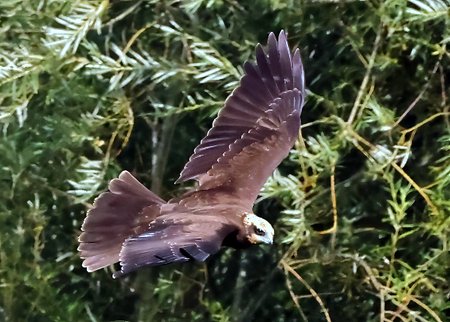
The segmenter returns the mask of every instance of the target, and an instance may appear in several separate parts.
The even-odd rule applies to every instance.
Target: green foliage
[[[444,321],[450,312],[449,260],[450,206],[450,113],[448,97],[450,21],[448,0],[343,2],[266,0],[249,2],[215,0],[197,1],[1,0],[0,13],[0,321],[106,321],[110,320],[169,321]],[[255,211],[275,224],[277,244],[272,247],[255,247],[245,251],[225,250],[205,263],[147,269],[120,280],[111,280],[110,269],[89,274],[83,270],[76,251],[77,236],[89,203],[123,167],[132,171],[152,189],[168,199],[190,186],[171,185],[197,143],[207,130],[214,115],[240,78],[243,60],[253,57],[254,43],[265,41],[268,32],[283,29],[288,32],[291,46],[300,46],[305,66],[309,95],[302,117],[302,133],[291,155],[266,183]]]

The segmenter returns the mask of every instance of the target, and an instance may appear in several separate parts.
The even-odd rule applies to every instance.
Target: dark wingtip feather
[[[293,78],[294,88],[298,89],[302,92],[302,96],[304,100],[305,94],[305,82],[303,64],[301,58],[299,49],[297,48],[294,52],[292,60]]]
[[[291,51],[290,51],[286,36],[284,32],[285,31],[281,31],[279,35],[278,42],[278,49],[281,72],[282,81],[285,89],[293,89],[293,73]]]
[[[271,61],[271,63],[278,59],[278,42],[276,37],[274,33],[272,32],[271,32],[268,37],[268,47],[269,57]]]
[[[272,32],[270,32],[268,38],[268,43],[269,45],[273,45],[276,44],[277,40],[277,39],[274,33]]]

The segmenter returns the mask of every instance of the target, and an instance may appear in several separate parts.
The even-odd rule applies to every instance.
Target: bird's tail
[[[83,266],[90,272],[103,268],[119,261],[119,253],[123,243],[128,237],[139,234],[148,229],[148,224],[158,216],[161,204],[166,202],[145,187],[127,171],[123,171],[117,179],[113,179],[109,184],[109,191],[101,194],[95,201],[92,209],[89,210],[87,216],[82,225],[82,232],[79,238],[80,243],[78,249],[80,253],[80,257],[84,259]]]

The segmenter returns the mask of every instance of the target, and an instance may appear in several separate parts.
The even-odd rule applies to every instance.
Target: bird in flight
[[[149,190],[126,170],[109,183],[109,191],[102,193],[95,201],[83,223],[78,248],[85,268],[91,272],[119,262],[121,269],[113,274],[114,279],[144,266],[155,266],[178,262],[204,261],[223,246],[242,248],[261,243],[273,244],[274,230],[270,223],[252,212],[253,205],[264,183],[289,152],[298,137],[301,113],[305,96],[304,72],[299,50],[290,51],[284,31],[280,31],[278,39],[270,32],[266,51],[259,43],[256,47],[256,63],[246,62],[244,66],[245,73],[238,86],[227,99],[209,131],[197,147],[182,171],[177,183],[192,179],[198,182],[195,189],[169,201],[164,200]]]

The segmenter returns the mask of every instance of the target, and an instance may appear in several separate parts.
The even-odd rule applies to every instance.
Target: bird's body
[[[260,243],[272,244],[274,232],[272,226],[265,220],[252,213],[253,204],[263,184],[282,160],[286,157],[297,138],[300,124],[300,114],[304,101],[304,81],[303,70],[298,49],[291,55],[284,32],[281,32],[278,41],[272,33],[268,37],[268,56],[258,44],[256,51],[257,64],[245,63],[244,68],[246,73],[241,80],[241,84],[230,96],[214,122],[212,128],[196,149],[183,170],[178,181],[197,180],[198,184],[195,190],[166,202],[145,187],[128,172],[124,171],[109,184],[109,190],[98,197],[83,224],[79,247],[80,255],[84,260],[83,265],[91,272],[120,261],[121,271],[114,273],[115,278],[143,266],[153,266],[192,260],[203,261],[224,246],[243,248]]]

